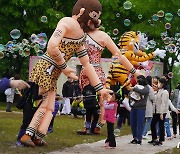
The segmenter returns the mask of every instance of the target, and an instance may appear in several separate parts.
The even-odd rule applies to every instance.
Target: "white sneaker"
[[[149,140],[151,139],[147,136],[143,136],[141,137],[145,140]]]

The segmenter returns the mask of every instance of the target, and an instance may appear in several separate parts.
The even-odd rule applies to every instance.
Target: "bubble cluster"
[[[21,34],[20,30],[17,29],[13,29],[10,33],[10,35],[12,39],[16,39],[20,38]]]
[[[128,10],[131,9],[132,5],[133,4],[129,1],[126,1],[126,3],[125,1],[123,5],[124,9]]]
[[[126,26],[130,26],[131,23],[129,19],[125,19],[124,22],[125,27]]]
[[[47,21],[47,17],[46,16],[42,16],[41,18],[41,22],[46,23]]]
[[[167,21],[171,21],[173,19],[173,15],[170,13],[166,13],[165,16],[165,18]]]
[[[32,34],[28,40],[24,38],[21,42],[17,42],[16,39],[18,39],[20,37],[21,33],[18,29],[13,29],[10,33],[10,34],[13,39],[13,41],[8,41],[6,45],[0,44],[0,58],[3,58],[5,56],[9,57],[11,54],[13,58],[17,58],[18,54],[19,55],[23,57],[27,57],[30,56],[32,48],[35,51],[38,56],[40,56],[44,54],[43,49],[45,49],[47,42],[47,37],[45,33],[41,33],[37,35],[36,34]]]

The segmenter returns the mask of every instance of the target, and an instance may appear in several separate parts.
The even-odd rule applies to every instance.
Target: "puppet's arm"
[[[145,56],[138,56],[133,53],[133,51],[126,51],[124,55],[126,58],[127,56],[127,60],[128,59],[131,61],[144,62],[153,58],[154,58],[154,57],[153,53],[145,54],[143,55]]]
[[[59,67],[65,75],[71,78],[76,80],[78,79],[76,75],[75,74],[75,70],[72,69],[68,66],[67,65],[63,57],[61,52],[58,47],[63,37],[67,31],[68,29],[67,23],[66,22],[68,21],[61,20],[58,24],[55,30],[48,43],[47,50],[47,51],[50,56]]]
[[[104,89],[102,84],[96,72],[95,71],[94,67],[89,63],[89,57],[88,57],[86,49],[85,50],[84,46],[82,46],[77,53],[77,54],[82,65],[83,65],[84,69],[85,72],[88,77],[91,84],[94,88],[96,92],[97,91],[103,98],[108,98],[108,93],[109,93],[113,92],[110,90]]]
[[[136,77],[137,76],[139,75],[137,74],[135,68],[133,66],[126,57],[121,54],[118,48],[115,44],[110,37],[111,36],[106,35],[108,36],[105,38],[105,45],[113,55],[117,56],[118,54],[119,58],[119,59],[121,63],[129,72],[133,74],[135,73]]]

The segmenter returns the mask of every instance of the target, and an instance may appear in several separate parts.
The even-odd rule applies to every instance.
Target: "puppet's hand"
[[[98,95],[99,93],[100,95],[101,96],[103,100],[109,100],[107,99],[111,96],[110,95],[109,93],[113,93],[113,91],[111,90],[105,89],[101,89],[103,90],[98,91]]]
[[[161,50],[158,48],[154,51],[154,55],[157,56],[158,56],[163,59],[166,55],[166,50]]]
[[[64,69],[62,69],[62,72],[67,76],[71,78],[71,79],[78,80],[78,78],[76,74],[74,73],[77,72],[68,66]]]
[[[150,62],[146,61],[144,62],[140,62],[140,64],[138,64],[144,68],[147,68],[149,63]]]

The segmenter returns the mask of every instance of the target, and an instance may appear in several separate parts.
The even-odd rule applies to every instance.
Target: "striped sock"
[[[41,138],[45,137],[45,135],[37,131],[35,135],[36,138],[39,139],[43,139]]]
[[[35,133],[36,131],[34,128],[30,127],[29,126],[26,130],[26,134],[32,137]]]
[[[96,126],[96,127],[101,129],[104,125],[103,123],[99,122],[98,122]]]

